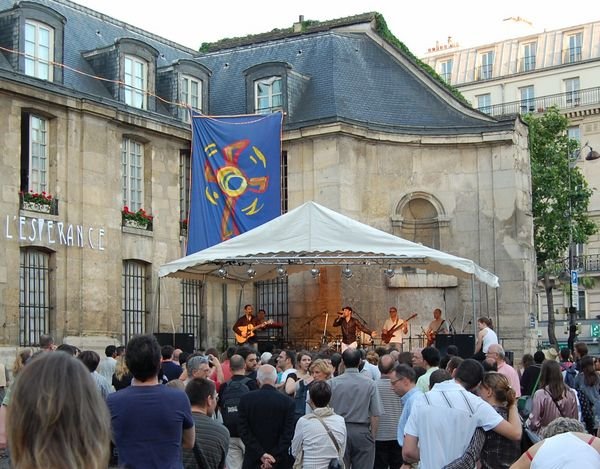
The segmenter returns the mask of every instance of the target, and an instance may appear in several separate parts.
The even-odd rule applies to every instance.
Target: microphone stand
[[[453,328],[453,324],[456,320],[456,317],[450,322],[448,330],[450,334],[456,334],[456,331],[454,327]]]

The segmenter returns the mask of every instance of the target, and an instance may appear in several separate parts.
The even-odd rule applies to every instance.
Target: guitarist
[[[427,346],[431,346],[435,344],[435,339],[438,334],[448,334],[448,329],[445,321],[442,317],[442,313],[441,309],[437,308],[433,310],[434,320],[430,322],[429,326],[425,332],[427,336]]]
[[[253,347],[256,347],[257,340],[255,335],[251,335],[251,330],[260,324],[260,320],[253,315],[253,306],[249,304],[244,306],[244,315],[239,318],[235,323],[232,328],[235,334],[247,339],[239,341],[237,342],[241,344],[248,344]]]
[[[402,352],[402,346],[403,338],[408,332],[408,321],[399,318],[398,315],[397,308],[393,306],[389,308],[389,318],[385,322],[382,329],[382,337],[386,337],[391,331],[392,335],[389,341],[389,345]]]

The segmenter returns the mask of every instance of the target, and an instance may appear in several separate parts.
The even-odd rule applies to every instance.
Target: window
[[[568,136],[570,139],[574,139],[575,140],[580,144],[581,139],[580,128],[579,126],[569,126],[567,130]]]
[[[132,211],[137,211],[143,207],[144,193],[143,189],[144,161],[144,148],[142,144],[129,138],[124,138],[122,144],[122,183],[123,205],[128,207]]]
[[[141,109],[146,109],[147,77],[147,63],[133,56],[125,56],[124,61],[124,78],[125,88],[124,86],[125,100],[125,104]]]
[[[272,335],[279,336],[280,339],[286,339],[288,334],[288,277],[265,281],[255,282],[255,310],[264,309],[266,313],[266,318],[278,323],[282,323],[285,326],[281,329],[269,329]]]
[[[31,346],[38,345],[40,335],[49,333],[51,307],[50,300],[50,270],[49,266],[50,254],[36,249],[26,248],[21,250],[20,255],[19,278],[19,342],[21,346]]]
[[[494,51],[487,51],[489,52],[482,53],[479,58],[479,62],[480,66],[479,67],[477,76],[476,80],[483,80],[492,79],[493,73]]]
[[[49,164],[48,151],[48,119],[36,115],[24,113],[22,119],[21,175],[21,182],[20,186],[22,191],[49,192],[48,181]]]
[[[145,333],[146,296],[147,294],[146,287],[146,265],[142,262],[131,260],[126,260],[123,264],[122,287],[122,306],[123,320],[122,324],[123,342],[126,343],[133,335]]]
[[[182,333],[193,334],[195,339],[195,348],[199,348],[200,344],[201,330],[200,331],[201,322],[202,290],[202,282],[197,280],[182,280]]]
[[[522,49],[522,57],[520,63],[519,71],[523,72],[535,70],[536,66],[536,42],[531,43],[523,44]]]
[[[189,76],[182,76],[181,101],[186,104],[194,110],[201,112],[202,110],[202,82]],[[188,112],[184,112],[184,121],[189,122],[190,118]]]
[[[580,31],[579,33],[573,34],[567,36],[567,44],[566,48],[563,53],[563,63],[572,63],[577,62],[582,60],[582,34]]]
[[[488,92],[488,94],[485,94],[476,96],[477,100],[477,109],[480,111],[488,114],[491,113],[491,96]]]
[[[189,216],[189,207],[191,184],[191,159],[189,150],[182,150],[180,153],[180,165],[179,176],[180,182],[179,186],[180,192],[180,221],[187,220]]]
[[[586,291],[584,290],[578,289],[578,300],[577,319],[586,319]]]
[[[566,106],[576,106],[580,104],[580,92],[579,94],[580,86],[580,82],[578,77],[564,80],[565,90]]]
[[[450,84],[451,82],[452,71],[453,65],[453,61],[454,60],[451,59],[441,62],[440,67],[440,74],[446,83]]]
[[[28,20],[25,23],[25,74],[45,80],[52,81],[53,66],[50,63],[54,60],[54,30],[45,24]]]
[[[534,86],[527,86],[525,87],[519,88],[520,96],[520,113],[524,114],[535,111],[535,105]]]
[[[282,110],[283,105],[282,94],[282,80],[280,76],[275,76],[267,78],[261,79],[255,82],[255,112],[259,114],[264,114],[280,110]]]

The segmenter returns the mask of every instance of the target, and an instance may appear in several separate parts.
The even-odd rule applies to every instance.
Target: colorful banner
[[[267,222],[280,215],[280,169],[282,113],[227,117],[210,117],[196,114],[192,116],[192,175],[187,251],[188,255],[219,243]]]

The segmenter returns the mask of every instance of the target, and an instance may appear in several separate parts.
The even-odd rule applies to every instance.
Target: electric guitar
[[[395,332],[417,316],[417,313],[413,313],[410,317],[405,320],[400,320],[400,322],[393,326],[391,329],[386,332],[382,332],[381,337],[384,344],[388,344],[391,340],[393,337]]]
[[[273,323],[273,320],[268,320],[260,324],[255,326],[249,323],[247,326],[241,326],[239,327],[241,334],[235,333],[237,343],[242,344],[247,342],[251,337],[255,336],[256,332],[254,331],[264,328]]]
[[[445,322],[443,319],[439,326],[435,331],[431,330],[425,331],[425,335],[427,338],[426,346],[428,347],[434,345],[436,337],[439,332],[442,328]]]

